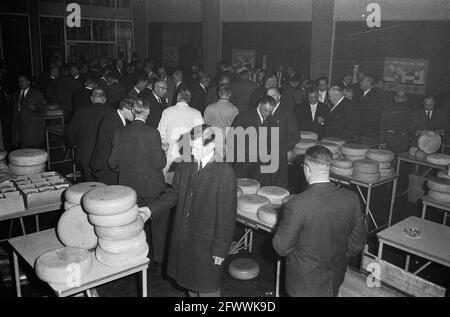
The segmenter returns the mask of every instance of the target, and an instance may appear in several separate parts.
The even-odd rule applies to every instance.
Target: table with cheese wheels
[[[428,196],[426,196],[422,198],[422,200],[423,206],[421,218],[425,219],[428,207],[433,207],[443,211],[443,220],[442,225],[446,225],[447,221],[448,213],[450,213],[450,203],[448,203],[440,202]]]
[[[82,278],[81,285],[74,287],[70,287],[64,284],[48,284],[58,297],[65,297],[81,293],[87,290],[133,274],[141,272],[142,292],[143,297],[147,297],[147,270],[150,260],[146,258],[140,262],[129,266],[119,267],[113,267],[102,264],[96,260],[92,253],[94,259],[92,268],[87,275]],[[38,257],[47,252],[63,247],[57,237],[55,229],[48,230],[39,232],[24,236],[11,239],[8,241],[13,250],[13,265],[16,287],[17,296],[22,297],[19,277],[19,257],[25,261],[29,266],[34,267],[36,261]]]
[[[414,255],[429,261],[412,274],[417,275],[432,263],[437,263],[450,268],[450,238],[450,227],[416,217],[409,217],[382,231],[377,234],[379,241],[378,258],[382,260],[383,246],[387,245],[406,252],[407,253],[405,265],[405,270],[409,271],[410,255]],[[412,235],[408,235],[404,230],[409,228],[412,229],[418,229],[418,234]]]
[[[415,173],[418,174],[419,168],[421,166],[428,167],[428,170],[421,176],[423,176],[427,175],[430,171],[434,169],[441,170],[446,169],[446,167],[447,166],[434,164],[426,161],[422,161],[417,159],[413,156],[411,156],[407,151],[406,153],[402,153],[397,155],[397,160],[396,173],[399,174],[400,168],[400,166],[402,162],[409,163],[413,164],[415,168]]]

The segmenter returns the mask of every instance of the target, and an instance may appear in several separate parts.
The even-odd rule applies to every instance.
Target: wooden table
[[[450,227],[445,226],[416,217],[410,217],[382,231],[377,234],[379,241],[378,259],[382,259],[383,246],[385,244],[408,253],[406,258],[405,269],[408,272],[410,259],[410,254],[416,255],[429,261],[415,272],[413,274],[417,275],[419,273],[433,262],[438,263],[450,268]],[[421,234],[421,238],[411,238],[404,233],[404,229],[408,227],[414,227],[419,229]]]
[[[97,261],[93,253],[94,259],[94,263],[90,272],[83,278],[79,287],[70,287],[64,284],[55,284],[49,283],[49,285],[58,297],[64,297],[74,295],[124,277],[140,272],[142,273],[142,296],[147,297],[147,269],[150,262],[147,258],[140,263],[126,267],[117,268],[104,265]],[[27,264],[33,268],[36,261],[39,256],[49,251],[63,247],[56,235],[55,229],[52,229],[8,240],[13,249],[14,274],[15,278],[17,296],[21,297],[21,290],[19,278],[19,270],[18,257],[22,258]]]
[[[437,201],[432,198],[428,197],[430,196],[426,196],[422,198],[423,206],[421,218],[425,219],[427,208],[428,206],[437,208],[444,211],[443,221],[442,224],[446,226],[447,220],[447,216],[450,211],[450,203],[445,203]]]

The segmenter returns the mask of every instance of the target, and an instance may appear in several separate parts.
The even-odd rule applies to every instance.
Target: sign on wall
[[[253,68],[255,67],[256,59],[256,51],[250,50],[233,49],[232,52],[232,65],[238,68],[245,67],[249,68]]]
[[[397,91],[401,90],[407,93],[418,94],[425,94],[425,92],[429,67],[429,61],[423,59],[393,58],[387,57],[385,61],[384,74],[384,78],[386,82],[386,89],[389,91]]]
[[[179,48],[174,46],[171,46],[163,44],[162,47],[162,64],[169,67],[179,67],[179,59],[180,61],[179,54]]]

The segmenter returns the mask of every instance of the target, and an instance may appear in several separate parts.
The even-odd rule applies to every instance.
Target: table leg
[[[281,263],[281,259],[279,259],[277,260],[276,271],[276,278],[275,293],[275,297],[280,297],[280,279]]]
[[[39,232],[40,230],[39,220],[39,216],[37,213],[35,216],[36,228],[36,232]]]
[[[447,220],[447,215],[448,217],[447,211],[444,211],[443,224],[444,225],[446,226]]]
[[[250,230],[249,237],[249,253],[252,253],[253,239],[253,230]]]
[[[244,244],[244,249],[248,249],[248,239],[249,241],[248,235],[249,231],[248,230],[250,229],[245,229],[245,233]]]
[[[16,252],[14,250],[13,253],[13,263],[14,275],[16,286],[16,293],[17,297],[22,297],[20,281],[20,274],[18,262],[18,257]]]
[[[398,174],[399,176],[400,166],[401,160],[399,157],[397,160],[396,170],[396,174]]]
[[[378,259],[381,260],[382,260],[383,244],[384,246],[383,242],[380,241],[379,245],[378,254]]]
[[[388,227],[390,227],[392,222],[392,218],[395,202],[396,198],[396,194],[398,183],[398,178],[395,178],[393,182],[393,186],[391,199],[391,203],[390,207],[388,223]]]
[[[46,144],[48,156],[49,156],[48,159],[47,163],[48,169],[49,170],[51,169],[51,165],[50,152],[49,135],[47,128],[45,133],[46,135]]]
[[[405,267],[405,271],[409,272],[407,271],[409,271],[410,259],[410,255],[408,254],[407,253]]]
[[[423,219],[425,219],[427,207],[428,206],[424,203],[423,205],[421,217]]]
[[[19,220],[20,222],[23,235],[26,235],[26,232],[24,222],[22,217],[20,217]]]
[[[144,268],[142,272],[142,297],[147,297],[147,268]]]

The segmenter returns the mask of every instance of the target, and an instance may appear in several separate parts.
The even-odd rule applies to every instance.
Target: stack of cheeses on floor
[[[98,243],[95,254],[98,261],[106,265],[113,266],[124,266],[134,264],[146,259],[149,249],[146,239],[145,231],[143,230],[144,224],[138,209],[136,192],[130,187],[116,185],[101,187],[90,191],[82,197],[82,204],[83,208],[88,214],[89,222],[95,226],[95,232],[98,237]]]
[[[34,174],[38,174],[44,172],[46,168],[46,163],[48,159],[48,153],[42,150],[38,149],[22,149],[11,152],[8,157],[9,161],[8,166],[11,172],[15,175],[20,176]]]
[[[439,202],[446,203],[450,203],[450,179],[437,177],[431,179],[427,181],[427,185],[429,189],[428,196],[433,199]]]

